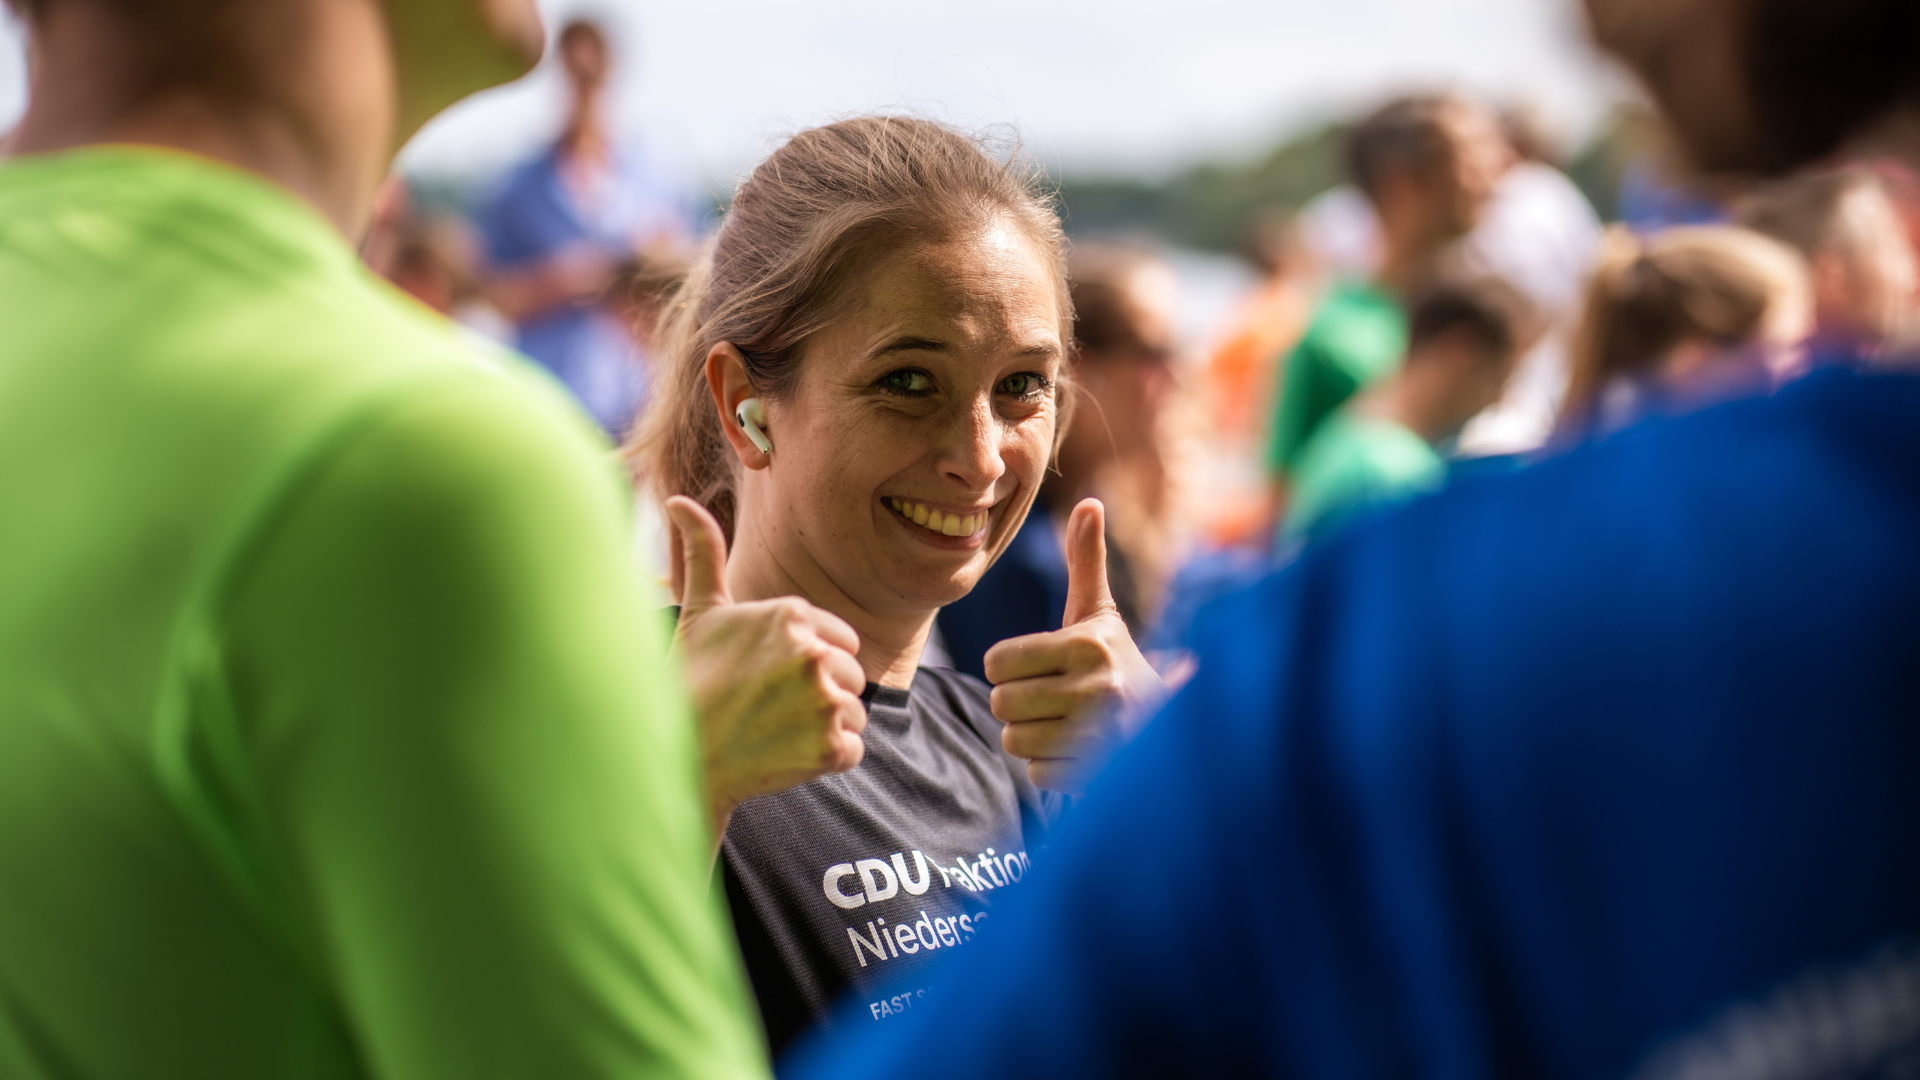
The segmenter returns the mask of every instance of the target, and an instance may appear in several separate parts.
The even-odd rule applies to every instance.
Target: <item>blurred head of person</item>
[[[1904,224],[1884,184],[1870,170],[1840,169],[1813,173],[1787,180],[1761,193],[1741,209],[1741,220],[1747,227],[1785,243],[1799,251],[1810,267],[1816,310],[1817,332],[1824,342],[1845,346],[1877,347],[1902,336],[1911,317],[1914,291],[1920,280],[1914,252]]]
[[[608,166],[612,147],[606,130],[605,91],[612,65],[612,51],[608,36],[600,25],[590,20],[575,19],[564,26],[555,40],[555,53],[569,88],[569,108],[560,141],[566,165],[570,170],[585,167],[592,176]],[[591,183],[586,176],[569,171],[568,178],[577,183]]]
[[[534,0],[6,0],[24,17],[31,55],[29,106],[12,144],[19,151],[48,151],[101,142],[155,143],[186,148],[248,166],[308,196],[351,234],[360,230],[394,153],[429,117],[471,92],[521,76],[540,55],[544,36]]]
[[[733,551],[727,573],[737,596],[762,597],[797,593],[849,620],[867,641],[905,628],[922,634],[936,609],[967,593],[1020,529],[1055,450],[1072,317],[1059,219],[1028,176],[975,140],[933,121],[867,116],[801,132],[779,148],[740,185],[714,241],[670,304],[655,406],[639,430],[632,452],[639,471],[661,498],[682,493],[703,503],[723,525]],[[761,401],[770,453],[760,451],[736,421],[736,411],[749,397]]]
[[[567,23],[556,38],[556,51],[569,84],[576,97],[596,96],[604,89],[610,74],[612,59],[611,48],[605,30],[594,21],[577,19]]]
[[[1153,451],[1164,409],[1175,384],[1175,318],[1176,282],[1171,270],[1161,259],[1145,251],[1108,244],[1075,244],[1069,263],[1074,320],[1070,371],[1078,402],[1059,449],[1059,478],[1069,489],[1064,505],[1083,493],[1098,469],[1113,462],[1137,460]]]
[[[1407,355],[1401,368],[1379,391],[1389,415],[1433,444],[1456,436],[1469,420],[1501,397],[1516,362],[1533,335],[1535,318],[1528,300],[1509,284],[1495,277],[1442,281],[1420,297],[1411,309]]]
[[[475,242],[461,221],[449,214],[412,219],[400,235],[391,269],[386,275],[392,283],[429,308],[444,315],[452,315],[464,305],[479,298],[481,291],[473,270],[478,261]]]
[[[1595,38],[1637,70],[1677,131],[1695,166],[1708,171],[1781,174],[1827,157],[1857,137],[1889,137],[1911,156],[1916,156],[1913,121],[1920,94],[1920,9],[1908,0],[1585,0]]]
[[[1513,155],[1495,115],[1471,99],[1453,94],[1398,98],[1365,117],[1348,132],[1344,161],[1349,179],[1371,201],[1381,226],[1387,273],[1392,275],[1396,263],[1424,257],[1470,231],[1479,222],[1486,204]]]
[[[480,261],[477,242],[463,218],[453,213],[432,211],[416,198],[409,182],[397,172],[389,176],[377,192],[372,222],[360,245],[361,256],[368,268],[435,312],[450,315],[459,307],[479,298],[481,290],[475,271]]]
[[[1610,229],[1591,280],[1572,348],[1572,374],[1562,414],[1562,440],[1615,430],[1651,410],[1680,411],[1767,386],[1796,363],[1799,344],[1812,329],[1813,304],[1804,260],[1787,245],[1734,225],[1673,228],[1644,240],[1623,228]]]

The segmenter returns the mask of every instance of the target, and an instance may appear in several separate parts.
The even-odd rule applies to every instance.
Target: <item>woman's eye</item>
[[[1034,372],[1023,372],[1008,377],[1002,380],[997,388],[998,392],[1022,398],[1036,397],[1043,393],[1049,386],[1048,380],[1042,375]]]
[[[882,389],[896,393],[914,395],[930,392],[933,388],[932,378],[927,372],[916,369],[902,369],[883,375],[878,384]]]

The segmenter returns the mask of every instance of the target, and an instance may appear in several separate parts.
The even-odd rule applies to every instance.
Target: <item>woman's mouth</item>
[[[886,502],[900,517],[928,531],[951,537],[967,537],[984,530],[989,521],[990,510],[983,510],[970,514],[946,513],[937,509],[930,509],[926,505],[889,497]]]

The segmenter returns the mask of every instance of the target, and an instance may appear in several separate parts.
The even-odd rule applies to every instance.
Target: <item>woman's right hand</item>
[[[790,788],[825,774],[850,770],[863,759],[866,713],[861,698],[867,680],[856,658],[859,642],[855,631],[838,617],[796,597],[734,604],[726,583],[725,538],[716,520],[694,500],[677,496],[666,501],[682,597],[673,650],[682,654],[687,683],[700,722],[706,786],[716,846],[735,807],[746,799]]]

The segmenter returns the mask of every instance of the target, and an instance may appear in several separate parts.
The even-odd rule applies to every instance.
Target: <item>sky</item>
[[[1198,159],[1257,154],[1281,137],[1408,88],[1464,86],[1503,101],[1529,100],[1574,142],[1587,133],[1626,90],[1625,80],[1586,46],[1576,0],[1336,0],[975,0],[966,4],[912,0],[545,0],[552,26],[573,14],[592,14],[611,28],[622,63],[615,85],[617,124],[689,183],[720,186],[763,156],[780,136],[827,119],[870,110],[903,110],[1017,137],[1025,150],[1059,173],[1160,176]],[[518,84],[478,95],[437,119],[409,145],[401,161],[410,173],[452,179],[482,179],[536,147],[556,130],[560,98],[556,74],[547,66]],[[0,25],[0,129],[12,122],[24,104],[24,69],[17,27]]]

